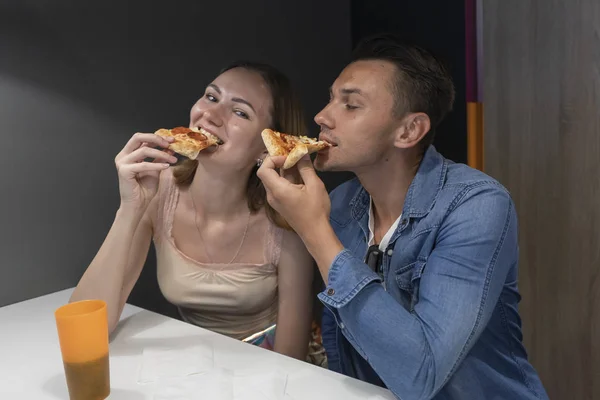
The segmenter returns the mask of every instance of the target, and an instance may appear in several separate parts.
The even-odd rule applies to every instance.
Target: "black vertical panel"
[[[465,58],[465,5],[463,0],[351,0],[352,41],[354,46],[364,37],[383,32],[392,32],[400,35],[408,41],[415,43],[430,50],[446,62],[452,74],[456,88],[456,99],[453,111],[440,126],[434,143],[437,149],[447,157],[457,162],[467,163],[466,93]]]

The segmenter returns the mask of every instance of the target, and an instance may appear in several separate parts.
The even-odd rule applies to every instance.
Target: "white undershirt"
[[[385,251],[393,235],[397,228],[402,216],[402,213],[395,221],[387,232],[384,236],[379,244],[379,248],[381,251]],[[370,198],[369,219],[369,238],[368,247],[372,246],[374,244],[374,235],[375,237],[374,230],[375,230],[374,225],[375,221],[374,219],[373,206],[373,202]]]

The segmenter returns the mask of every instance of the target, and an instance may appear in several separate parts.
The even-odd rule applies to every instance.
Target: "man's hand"
[[[317,224],[328,223],[331,205],[328,193],[323,183],[317,175],[308,156],[299,161],[295,167],[302,182],[297,184],[293,183],[278,173],[277,168],[281,168],[286,158],[279,155],[279,157],[267,157],[258,171],[257,174],[265,186],[267,194],[267,199],[270,205],[285,218],[292,228],[302,237],[310,232]],[[284,173],[290,175],[289,171]]]
[[[295,173],[287,171],[281,177],[277,170],[284,164],[285,157],[267,157],[257,172],[258,177],[262,180],[267,192],[267,200],[272,207],[283,216],[300,237],[317,263],[323,279],[327,283],[329,269],[335,258],[344,248],[338,239],[329,222],[331,203],[325,186],[316,173],[313,167],[309,156],[305,156],[296,166],[301,183],[290,182],[286,177],[291,177]]]

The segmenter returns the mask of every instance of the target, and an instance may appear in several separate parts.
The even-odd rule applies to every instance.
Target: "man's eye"
[[[346,109],[350,110],[354,110],[360,107],[348,104],[345,104]]]

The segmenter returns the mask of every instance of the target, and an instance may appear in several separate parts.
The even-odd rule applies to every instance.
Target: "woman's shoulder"
[[[307,253],[306,248],[302,240],[299,236],[295,231],[281,228],[277,228],[281,230],[281,234],[282,238],[281,243],[282,250],[293,253]]]
[[[284,259],[286,262],[283,264],[290,264],[290,260],[294,260],[300,263],[311,258],[303,242],[296,232],[292,230],[283,228],[271,223],[272,232],[269,236],[271,239],[272,254],[274,254],[278,264],[280,264],[280,260]]]

